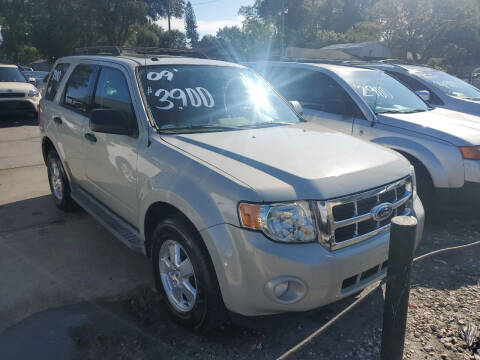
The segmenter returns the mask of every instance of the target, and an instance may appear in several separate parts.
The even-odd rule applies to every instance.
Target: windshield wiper
[[[460,99],[464,99],[474,101],[480,101],[480,98],[468,97],[464,97]]]
[[[239,128],[262,128],[276,126],[290,125],[294,123],[280,122],[260,122],[262,123],[248,124],[244,125],[240,125]]]
[[[214,132],[217,131],[221,131],[238,130],[241,128],[232,126],[210,125],[192,125],[192,126],[173,128],[160,128],[158,131],[161,133],[172,133],[193,132],[197,132],[210,131]]]

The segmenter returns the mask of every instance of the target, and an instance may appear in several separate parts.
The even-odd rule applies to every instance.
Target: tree
[[[28,37],[31,27],[28,20],[30,13],[30,2],[27,0],[0,0],[0,22],[3,40],[1,47],[2,52],[11,60],[16,63],[22,62],[21,54],[25,46],[28,42]]]
[[[184,12],[185,4],[185,0],[145,0],[148,7],[148,15],[151,19],[155,21],[161,18],[168,18],[168,32],[170,37],[171,29],[171,17],[182,18]],[[175,34],[171,35],[175,37]],[[176,39],[172,39],[173,42]]]
[[[188,1],[185,8],[185,21],[186,37],[193,48],[197,47],[199,39],[199,35],[197,29],[197,24],[194,10],[192,6],[190,1]]]

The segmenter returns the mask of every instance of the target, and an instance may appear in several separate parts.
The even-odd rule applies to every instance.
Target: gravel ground
[[[142,289],[127,299],[114,302],[104,302],[97,305],[110,315],[71,331],[82,359],[200,359],[274,359],[317,329],[352,302],[353,297],[309,313],[283,315],[278,317],[255,320],[255,328],[247,328],[228,323],[220,329],[206,336],[199,336],[188,332],[170,321],[160,302],[159,296],[149,289]],[[469,359],[480,360],[480,334],[475,334],[480,322],[480,246],[433,257],[414,264],[412,272],[412,284],[405,347],[405,359]],[[298,359],[379,359],[383,305],[383,291],[378,289],[346,316],[293,357]],[[436,249],[473,242],[480,239],[480,224],[476,216],[446,215],[437,218],[426,227],[424,238],[416,256]]]

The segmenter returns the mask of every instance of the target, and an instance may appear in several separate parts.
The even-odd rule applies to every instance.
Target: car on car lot
[[[17,66],[0,64],[0,117],[4,119],[10,115],[31,115],[32,117],[36,117],[39,101],[41,97],[39,91],[35,86],[28,82],[28,80],[20,71]]]
[[[206,331],[220,324],[228,312],[248,316],[254,316],[313,309],[351,295],[386,274],[390,220],[395,214],[417,216],[416,245],[421,240],[425,213],[417,195],[413,168],[405,158],[390,150],[303,120],[284,99],[253,71],[237,64],[182,56],[125,53],[115,48],[111,56],[87,55],[60,58],[54,65],[40,109],[42,147],[54,201],[62,209],[68,209],[73,200],[97,219],[127,246],[151,257],[155,281],[169,311],[177,321],[198,331]]]
[[[42,93],[43,93],[45,84],[44,80],[46,80],[49,73],[45,71],[23,71],[24,76],[28,79],[32,79],[34,82],[35,87]]]
[[[392,76],[417,93],[432,106],[448,109],[473,115],[480,116],[480,91],[477,87],[473,86],[462,80],[445,72],[424,66],[410,65],[401,65],[385,63],[355,63],[355,66],[381,70]]]
[[[381,71],[340,65],[279,62],[260,62],[250,65],[268,80],[286,99],[299,101],[303,108],[303,116],[309,120],[348,134],[386,146],[404,155],[414,165],[417,177],[419,195],[427,211],[436,203],[444,207],[480,203],[480,117],[429,106],[420,97],[389,75]]]

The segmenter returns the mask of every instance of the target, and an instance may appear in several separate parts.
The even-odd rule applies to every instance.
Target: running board
[[[84,190],[78,186],[72,187],[71,196],[74,201],[112,233],[116,237],[129,248],[143,253],[143,242],[137,230],[122,219],[98,201],[92,196]]]

